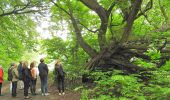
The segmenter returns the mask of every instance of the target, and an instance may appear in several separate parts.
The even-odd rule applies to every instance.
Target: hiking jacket
[[[31,73],[29,68],[25,68],[25,70],[23,67],[22,74],[23,80],[24,82],[28,82],[29,83],[31,79]]]
[[[36,67],[33,67],[31,70],[31,75],[33,79],[36,79],[37,77],[37,71]]]
[[[20,81],[22,78],[22,71],[23,67],[22,69],[22,64],[21,62],[18,66],[18,72]]]
[[[48,76],[48,70],[49,72],[47,65],[45,63],[41,63],[38,65],[39,75],[41,77],[43,77]]]
[[[14,82],[18,81],[18,76],[19,78],[17,67],[16,68],[12,68],[12,82]]]
[[[0,68],[0,83],[3,83],[3,79],[4,73],[3,68]]]
[[[55,65],[55,73],[56,77],[64,77],[64,71],[62,67],[62,65]],[[57,66],[58,66],[58,67],[57,68]]]

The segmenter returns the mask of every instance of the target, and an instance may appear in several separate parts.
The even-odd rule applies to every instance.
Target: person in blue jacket
[[[44,63],[44,59],[42,57],[40,60],[40,64],[38,66],[39,74],[41,82],[41,91],[43,96],[45,96],[49,95],[48,90],[48,70],[49,72],[47,64]]]

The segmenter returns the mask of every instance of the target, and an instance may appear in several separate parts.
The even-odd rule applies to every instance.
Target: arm
[[[47,64],[45,64],[45,69],[47,72],[48,74],[49,70]]]
[[[14,72],[17,78],[19,77],[18,71],[16,67],[14,71]]]

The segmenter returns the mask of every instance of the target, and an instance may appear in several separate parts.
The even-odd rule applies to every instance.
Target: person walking
[[[12,97],[16,97],[17,93],[16,94],[17,87],[17,83],[19,75],[18,74],[17,66],[14,62],[13,64],[12,69]]]
[[[46,96],[49,95],[48,92],[48,71],[49,71],[47,66],[48,65],[44,63],[44,59],[42,57],[40,60],[40,64],[38,66],[39,74],[41,82],[41,91],[43,96],[46,95]]]
[[[2,67],[2,65],[0,65],[0,96],[2,96],[1,89],[2,89],[2,85],[3,81],[4,71]]]
[[[7,78],[9,82],[10,80],[10,87],[9,85],[10,89],[9,87],[11,95],[12,93],[12,71],[14,64],[15,63],[11,63],[9,68],[8,69],[8,78]]]
[[[23,89],[24,88],[22,79],[22,75],[23,63],[24,62],[20,61],[18,67],[19,80],[18,82],[19,86],[19,89]]]
[[[31,78],[31,73],[29,68],[28,67],[28,63],[26,60],[23,64],[22,74],[24,85],[24,98],[26,99],[30,99],[29,95],[28,97],[28,92],[30,84]]]
[[[37,74],[37,70],[35,66],[35,62],[33,62],[30,64],[31,78],[31,87],[30,87],[32,95],[36,95],[36,88]]]
[[[58,79],[56,79],[58,83],[58,85],[59,95],[63,94],[64,95],[65,94],[64,89],[64,71],[61,63],[60,60],[56,60],[54,71],[55,73],[55,77]]]

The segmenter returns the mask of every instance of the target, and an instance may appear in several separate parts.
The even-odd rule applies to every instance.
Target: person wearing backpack
[[[19,86],[19,89],[23,89],[24,88],[22,79],[22,75],[23,63],[24,62],[20,61],[18,67],[19,80],[18,82]]]
[[[10,89],[10,93],[12,94],[12,69],[14,65],[14,63],[11,63],[10,67],[8,69],[8,78],[7,78],[9,82],[10,80],[10,87],[9,85]]]
[[[39,74],[41,82],[41,91],[43,96],[45,96],[49,95],[48,92],[48,71],[49,71],[47,66],[48,65],[44,63],[44,59],[42,57],[40,60],[40,64],[38,66]]]
[[[30,64],[31,78],[31,86],[30,87],[32,95],[36,95],[36,88],[37,74],[37,68],[35,66],[35,62],[33,62]]]
[[[61,62],[60,64],[60,60],[57,60],[55,64],[54,73],[55,74],[55,78],[58,78],[56,79],[58,83],[58,85],[59,95],[63,94],[64,95],[65,94],[64,89],[64,75],[65,77],[64,72]]]
[[[26,60],[23,64],[22,77],[23,77],[24,87],[24,97],[25,95],[24,99],[30,99],[29,95],[28,97],[28,92],[30,85],[31,77],[31,73],[29,68],[28,67],[28,63]]]
[[[1,91],[2,87],[3,80],[4,72],[1,64],[0,67],[0,96],[2,96],[2,95]]]
[[[17,83],[19,75],[18,74],[17,66],[14,62],[13,64],[12,71],[12,97],[16,97],[17,93],[16,94],[17,87]]]

